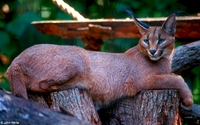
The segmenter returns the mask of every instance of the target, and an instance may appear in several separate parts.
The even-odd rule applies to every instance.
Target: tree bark
[[[88,121],[93,124],[98,125],[102,124],[95,108],[92,100],[90,96],[87,92],[88,91],[76,88],[72,88],[64,91],[53,92],[49,94],[44,95],[40,95],[33,93],[29,93],[29,99],[36,101],[38,104],[44,107],[47,107],[55,111],[62,112],[64,112],[71,115],[76,117],[81,120]]]
[[[180,74],[185,71],[193,68],[198,65],[200,65],[200,41],[195,41],[197,42],[193,42],[176,48],[174,54],[172,61],[172,72],[177,73],[175,74]]]
[[[179,108],[179,97],[176,90],[146,90],[142,91],[134,97],[129,97],[121,99],[117,101],[110,107],[100,111],[100,116],[102,120],[103,124],[108,125],[180,125]]]
[[[27,125],[91,125],[91,124],[85,121],[82,121],[74,117],[56,112],[42,107],[34,103],[29,101],[12,95],[7,93],[2,90],[0,90],[0,124],[6,124],[10,125],[14,124]]]

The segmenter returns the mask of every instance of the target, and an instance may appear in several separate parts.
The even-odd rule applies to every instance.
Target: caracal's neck
[[[138,46],[139,45],[135,46],[127,50],[124,54],[128,56],[133,56],[139,53],[140,53],[140,51]]]

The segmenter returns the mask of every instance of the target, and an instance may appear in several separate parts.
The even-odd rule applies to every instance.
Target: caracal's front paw
[[[184,106],[189,108],[190,107],[193,105],[193,96],[190,90],[189,92],[185,93],[182,95],[181,96],[181,100]]]

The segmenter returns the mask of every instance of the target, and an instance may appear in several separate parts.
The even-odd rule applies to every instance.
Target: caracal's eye
[[[147,45],[149,45],[149,40],[148,39],[144,39],[143,42]]]
[[[158,42],[157,42],[159,45],[165,42],[165,39],[158,39]]]

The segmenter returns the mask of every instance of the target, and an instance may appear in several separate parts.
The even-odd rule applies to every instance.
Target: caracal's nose
[[[148,51],[151,53],[149,54],[153,55],[157,52],[156,51],[155,49],[152,49]]]

